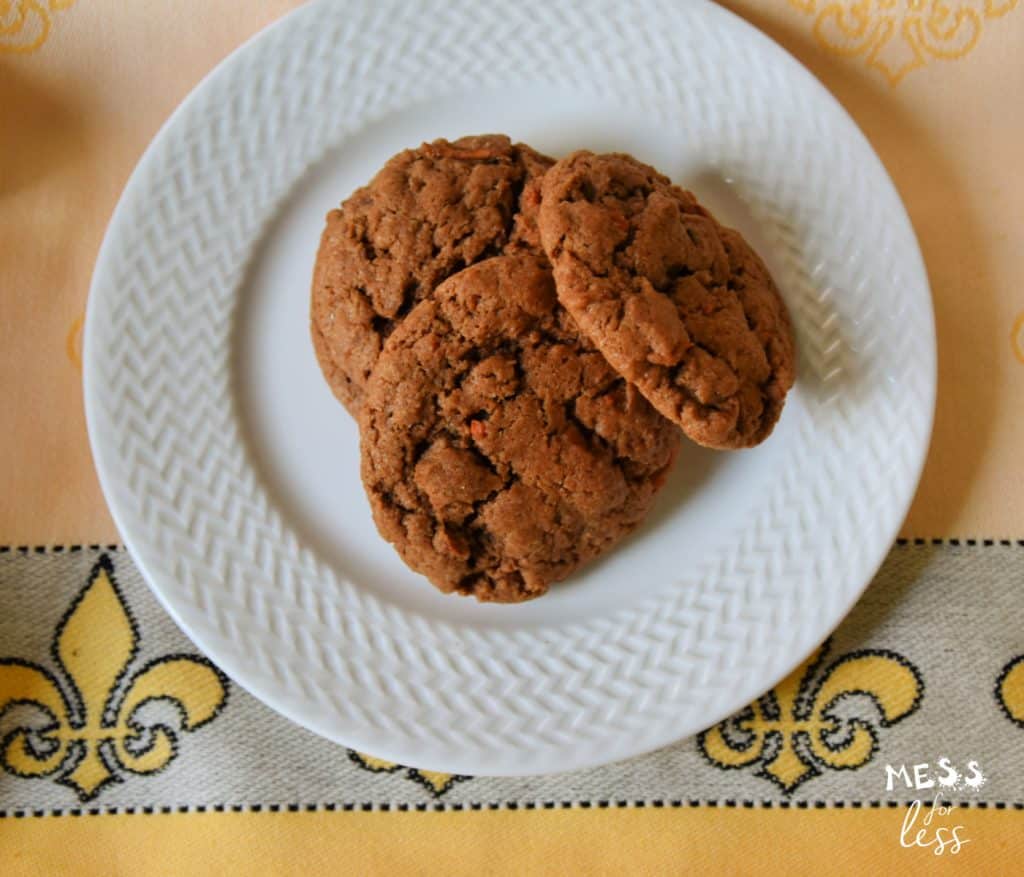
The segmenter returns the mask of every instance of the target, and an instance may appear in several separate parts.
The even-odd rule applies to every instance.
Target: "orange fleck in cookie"
[[[581,337],[569,315],[558,305],[549,267],[542,257],[522,253],[484,260],[450,277],[430,298],[418,304],[389,338],[368,382],[360,416],[362,477],[378,529],[408,564],[443,591],[474,595],[482,601],[517,602],[535,597],[608,548],[640,523],[665,479],[679,448],[679,430],[664,418]]]

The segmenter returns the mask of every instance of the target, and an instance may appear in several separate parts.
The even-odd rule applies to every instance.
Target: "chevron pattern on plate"
[[[816,81],[778,47],[738,19],[707,2],[528,2],[490,7],[467,0],[418,4],[391,1],[355,4],[314,3],[298,11],[232,56],[177,111],[136,169],[111,224],[94,277],[85,337],[86,399],[91,438],[105,492],[133,555],[169,612],[228,674],[283,713],[326,736],[392,760],[458,773],[537,773],[596,764],[655,748],[708,726],[761,693],[814,648],[848,610],[879,565],[908,506],[928,444],[935,389],[934,333],[927,280],[908,218],[882,166],[854,124]],[[787,446],[772,483],[723,548],[684,565],[657,595],[585,621],[538,628],[481,628],[441,622],[390,603],[345,579],[300,540],[267,493],[251,461],[236,407],[233,337],[247,265],[281,203],[312,165],[367,124],[437,95],[527,82],[548,83],[637,108],[655,119],[687,119],[687,131],[761,222],[782,265],[778,278],[794,318],[802,360]]]

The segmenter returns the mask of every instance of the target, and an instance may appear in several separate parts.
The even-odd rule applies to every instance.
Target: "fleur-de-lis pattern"
[[[915,666],[897,653],[879,650],[858,651],[840,657],[821,671],[830,647],[828,641],[787,678],[736,716],[698,736],[699,751],[716,766],[729,769],[757,766],[757,775],[775,783],[787,794],[823,771],[856,769],[868,762],[879,744],[878,731],[904,719],[916,709],[923,694],[923,682]],[[872,701],[875,709],[851,711],[848,707],[857,699]]]
[[[439,798],[447,792],[457,783],[471,779],[471,777],[457,774],[453,774],[410,768],[349,749],[349,758],[361,768],[376,773],[393,773],[404,772],[405,777],[417,783],[427,789],[435,798]]]
[[[76,794],[96,810],[195,807],[231,810],[253,806],[275,809],[448,809],[510,805],[539,808],[565,801],[685,801],[864,804],[886,798],[902,799],[903,789],[887,792],[883,764],[914,764],[946,756],[959,765],[979,759],[988,781],[980,792],[962,790],[974,800],[1020,804],[1022,768],[1011,756],[1024,728],[1024,660],[1015,623],[1016,586],[1024,575],[1024,541],[986,544],[898,545],[863,602],[827,647],[739,715],[699,735],[637,759],[568,777],[468,777],[411,768],[310,735],[241,691],[223,711],[222,681],[202,659],[183,657],[188,641],[159,608],[127,553],[114,547],[0,548],[0,654],[14,655],[0,662],[0,827],[6,814],[64,812],[77,807]],[[165,761],[167,738],[157,725],[167,726],[179,757],[147,780],[135,775]],[[888,646],[915,642],[912,663]],[[139,759],[149,739],[155,741],[149,766]],[[214,713],[219,717],[194,735],[186,732]],[[977,600],[979,582],[991,589],[992,602]],[[930,619],[923,640],[921,618]]]
[[[123,780],[123,774],[153,774],[165,768],[178,755],[178,733],[194,731],[214,719],[227,702],[227,681],[207,660],[187,655],[167,655],[132,671],[139,643],[138,632],[115,583],[112,565],[106,555],[98,561],[88,581],[57,628],[52,647],[52,659],[57,672],[18,658],[0,658],[0,720],[15,707],[28,707],[37,717],[22,720],[0,740],[0,764],[7,772],[24,778],[57,777],[57,781],[72,788],[84,802],[97,796],[106,785]],[[157,701],[169,702],[178,712],[177,722],[145,719],[142,707]]]
[[[995,694],[997,703],[1008,719],[1024,729],[1024,653],[1016,657],[1005,666],[997,678]]]
[[[1021,311],[1016,317],[1012,325],[1011,332],[1011,345],[1015,358],[1022,364],[1024,364],[1024,311]]]
[[[79,314],[72,323],[68,330],[65,340],[65,352],[69,361],[76,371],[82,373],[82,337],[84,325],[84,314]]]
[[[987,22],[1000,18],[1018,5],[1019,0],[788,0],[791,6],[814,17],[812,28],[817,43],[832,53],[845,56],[862,56],[869,67],[881,73],[893,87],[908,74],[934,60],[950,60],[964,57],[977,45]]]
[[[77,0],[0,0],[0,53],[31,53],[40,48],[46,41],[50,35],[53,24],[54,13],[70,8]]]

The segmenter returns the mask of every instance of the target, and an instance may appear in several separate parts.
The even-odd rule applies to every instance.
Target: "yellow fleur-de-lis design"
[[[923,693],[923,683],[916,667],[897,653],[880,650],[865,650],[844,655],[820,672],[829,648],[828,641],[787,678],[736,716],[698,735],[699,750],[716,766],[729,769],[758,765],[757,775],[773,781],[788,794],[807,780],[829,769],[853,769],[868,763],[878,745],[878,728],[886,728],[907,717],[917,708]],[[850,715],[848,708],[841,717],[836,707],[860,695],[871,699],[880,713]]]
[[[32,722],[26,719],[0,740],[0,766],[19,777],[57,777],[59,782],[72,787],[83,801],[95,797],[107,784],[123,780],[122,773],[151,774],[164,769],[177,755],[178,731],[193,731],[215,718],[226,703],[228,685],[223,675],[201,657],[168,654],[130,673],[138,648],[139,636],[116,585],[110,560],[105,555],[96,565],[86,585],[58,626],[51,651],[58,675],[41,666],[15,658],[0,659],[0,720],[15,706],[30,706],[43,717]],[[175,727],[162,722],[148,722],[139,715],[143,706],[154,701],[170,701],[180,715]]]
[[[0,53],[31,53],[40,48],[46,41],[51,32],[53,13],[70,8],[77,0],[0,0]]]
[[[1024,311],[1021,311],[1016,317],[1012,325],[1011,332],[1011,345],[1014,355],[1019,362],[1024,364]]]
[[[404,771],[407,778],[416,782],[425,788],[435,797],[440,797],[450,790],[456,783],[471,779],[467,776],[410,768],[349,749],[349,758],[360,767],[375,773],[394,773]]]
[[[65,340],[65,351],[68,359],[77,372],[82,373],[82,335],[84,324],[84,314],[79,314],[72,323],[68,330]]]
[[[995,693],[997,702],[1007,717],[1017,725],[1024,727],[1024,655],[1019,655],[1004,667],[997,680]]]
[[[1003,16],[1018,5],[1019,0],[789,0],[789,4],[801,12],[815,16],[811,31],[819,45],[831,53],[842,56],[863,55],[868,66],[883,74],[891,86],[895,86],[910,72],[926,65],[931,59],[948,60],[965,57],[978,44],[986,22]]]

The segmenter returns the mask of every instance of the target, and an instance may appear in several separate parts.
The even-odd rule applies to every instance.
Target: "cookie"
[[[430,142],[392,157],[368,184],[327,215],[314,270],[311,297],[311,335],[319,364],[332,391],[354,415],[358,410],[363,389],[386,338],[407,313],[448,276],[480,260],[509,251],[540,249],[536,218],[539,201],[538,180],[553,161],[501,134]]]
[[[765,439],[773,429],[795,377],[794,343],[787,310],[764,264],[737,232],[721,227],[690,193],[674,185],[657,171],[625,154],[597,155],[581,150],[556,163],[543,177],[539,226],[543,247],[553,267],[559,300],[613,367],[635,385],[658,410],[698,443],[717,448],[751,447]]]
[[[488,259],[451,276],[432,296],[415,307],[388,340],[367,385],[360,417],[362,478],[377,527],[407,563],[443,591],[472,594],[482,601],[515,602],[534,598],[615,543],[642,520],[676,457],[680,431],[665,419],[582,338],[568,314],[558,305],[549,266],[540,256],[521,254]]]

